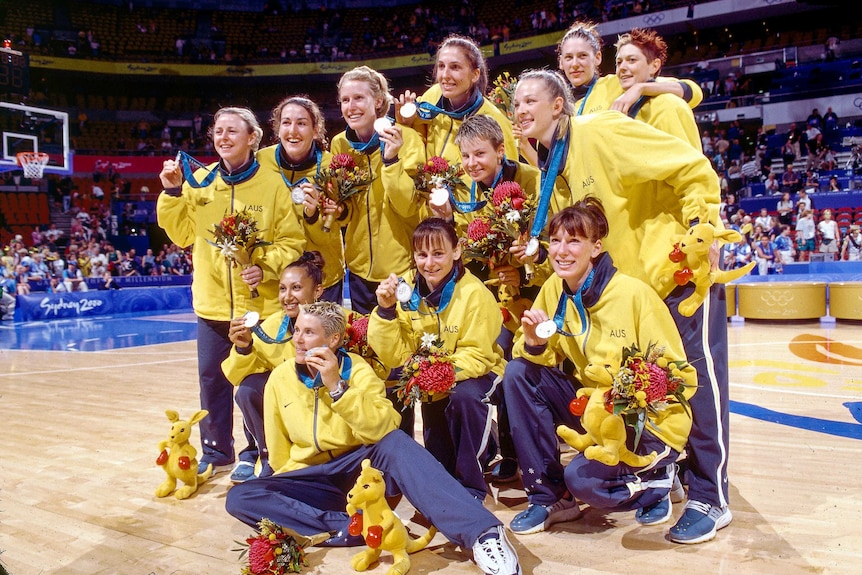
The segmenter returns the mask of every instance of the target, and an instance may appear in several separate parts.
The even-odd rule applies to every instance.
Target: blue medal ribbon
[[[557,332],[561,335],[568,337],[574,337],[582,335],[586,330],[586,312],[583,303],[582,294],[592,285],[595,274],[595,269],[592,269],[583,285],[574,295],[567,294],[564,289],[559,301],[553,320],[557,328]],[[576,334],[569,333],[562,329],[564,324],[566,312],[566,307],[567,303],[570,299],[574,303],[575,308],[578,313],[581,326],[581,331]]]
[[[280,158],[281,142],[276,146],[275,155],[276,165],[277,165],[283,180],[287,186],[289,191],[291,191],[295,187],[309,181],[307,177],[303,177],[295,182],[290,181],[286,176],[280,162]],[[316,169],[315,174],[319,174],[322,160],[322,151],[313,144],[313,148],[316,160]]]
[[[453,271],[452,275],[443,288],[440,299],[439,305],[434,313],[438,315],[442,314],[451,302],[454,293],[455,285],[457,281],[458,273]],[[424,299],[419,294],[417,281],[412,293],[409,301],[401,304],[403,310],[408,311],[416,311],[424,315],[430,315],[419,310],[420,303]]]
[[[582,99],[578,110],[575,116],[581,116],[583,112],[586,103],[590,95],[592,90],[597,83],[598,79],[598,76],[594,75],[588,86],[587,92]]]
[[[385,143],[380,141],[379,134],[375,131],[368,142],[364,142],[354,141],[349,138],[346,138],[352,150],[358,153],[365,154],[372,154],[375,148],[379,146],[382,158],[385,148]]]
[[[450,200],[457,211],[461,213],[469,213],[477,211],[481,209],[486,205],[488,200],[476,201],[476,196],[477,182],[472,181],[470,191],[470,202],[460,202],[455,199],[452,190],[449,190]],[[494,179],[491,185],[486,192],[485,195],[497,186],[502,178],[503,174],[503,166],[501,162],[499,170]],[[505,155],[502,160],[505,162]]]
[[[352,368],[352,361],[347,352],[340,348],[335,351],[336,356],[340,361],[341,365],[340,372],[340,380],[349,381]],[[308,389],[313,390],[322,387],[324,383],[320,382],[319,371],[313,378],[307,373],[306,368],[304,369],[297,363],[297,375],[300,380]]]
[[[184,178],[192,188],[202,188],[210,185],[215,179],[216,175],[221,174],[222,179],[228,184],[232,185],[243,181],[249,178],[256,172],[259,167],[257,159],[252,156],[252,161],[248,168],[239,173],[227,174],[221,164],[218,165],[212,169],[208,169],[207,166],[184,151],[179,151],[177,156],[181,166]],[[191,164],[204,169],[208,172],[203,181],[199,182],[195,177]]]
[[[285,315],[281,323],[277,334],[275,338],[273,338],[264,331],[261,324],[258,324],[251,328],[252,333],[258,336],[259,339],[265,343],[270,344],[280,344],[288,342],[292,339],[293,335],[292,328],[292,321],[289,315]]]
[[[563,163],[563,156],[568,147],[569,137],[569,131],[567,130],[563,137],[554,141],[549,160],[545,168],[542,169],[540,191],[540,196],[535,217],[530,232],[531,238],[537,239],[543,231],[547,222],[550,206],[551,199],[553,195],[556,178]]]
[[[478,110],[485,101],[481,93],[476,92],[473,102],[468,106],[460,111],[454,112],[428,102],[419,102],[417,105],[417,114],[423,120],[432,120],[441,113],[453,119],[460,120],[470,116]],[[442,102],[442,97],[438,104]]]

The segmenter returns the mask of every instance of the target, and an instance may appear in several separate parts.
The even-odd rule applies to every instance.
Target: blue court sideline
[[[84,318],[61,319],[12,323],[6,322],[0,323],[0,349],[15,350],[49,350],[94,352],[148,345],[192,340],[196,339],[196,319],[190,312],[174,316],[143,314],[125,314],[113,316],[109,315]]]

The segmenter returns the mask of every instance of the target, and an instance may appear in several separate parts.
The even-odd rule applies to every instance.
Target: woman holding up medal
[[[378,284],[392,272],[402,274],[411,267],[410,237],[419,220],[418,207],[413,200],[413,181],[405,170],[424,163],[424,155],[418,145],[419,136],[410,128],[396,127],[385,117],[391,102],[388,82],[382,74],[366,66],[360,66],[345,73],[338,82],[338,96],[347,129],[333,138],[331,149],[334,156],[349,154],[358,170],[365,172],[371,181],[364,190],[337,204],[339,225],[344,228],[345,257],[349,273],[349,284],[352,309],[363,314],[369,314],[376,302],[374,294]],[[335,228],[329,233],[340,239],[339,229]],[[333,205],[330,198],[323,203]]]
[[[422,402],[425,446],[474,497],[483,500],[487,489],[480,460],[484,461],[491,427],[491,406],[489,402],[504,368],[501,350],[495,341],[500,332],[502,318],[494,297],[480,281],[464,268],[457,235],[451,223],[439,218],[429,218],[420,223],[413,235],[412,242],[416,273],[403,279],[392,273],[376,290],[378,304],[369,321],[368,341],[383,362],[390,367],[401,366],[421,346],[439,339],[455,368],[455,385],[450,392],[437,393]]]
[[[233,445],[233,387],[222,372],[221,363],[229,355],[232,344],[228,336],[231,319],[248,311],[254,311],[264,318],[278,312],[277,288],[281,271],[302,253],[305,243],[302,228],[294,212],[285,184],[275,171],[261,170],[254,154],[262,136],[262,131],[252,111],[245,108],[229,107],[216,112],[211,130],[212,143],[220,158],[216,164],[204,166],[186,154],[180,154],[177,160],[166,160],[159,176],[164,187],[157,204],[158,221],[172,241],[183,248],[193,245],[194,280],[192,284],[193,307],[198,318],[197,333],[201,407],[210,413],[200,424],[203,449],[199,472],[204,472],[209,464],[216,468],[233,464],[235,457]],[[249,266],[241,267],[225,256],[232,252],[214,245],[214,230],[226,216],[241,213],[254,219],[257,229],[256,239],[268,244],[251,251]],[[241,453],[240,460],[254,462],[257,453]],[[260,298],[252,298],[254,288],[259,289]]]
[[[256,155],[263,169],[275,171],[290,190],[293,203],[296,207],[298,217],[302,218],[307,239],[306,250],[319,252],[325,264],[323,272],[323,293],[320,299],[341,304],[343,300],[344,254],[341,238],[336,234],[323,233],[317,223],[320,216],[320,204],[315,182],[330,163],[332,155],[327,149],[324,117],[316,103],[303,96],[291,96],[282,100],[272,111],[271,126],[279,141],[275,145],[259,150]],[[335,206],[325,205],[324,209],[333,210]]]
[[[523,482],[529,498],[529,508],[516,515],[509,526],[514,533],[527,534],[543,531],[553,523],[575,520],[581,513],[575,497],[597,508],[617,510],[639,509],[636,519],[643,524],[655,524],[668,520],[671,508],[668,496],[673,480],[676,459],[684,447],[692,419],[682,404],[671,405],[663,415],[660,429],[647,425],[635,452],[645,454],[655,451],[661,454],[651,467],[638,469],[621,464],[613,467],[578,455],[566,469],[560,463],[556,427],[561,424],[582,430],[579,418],[568,410],[578,387],[598,385],[584,376],[588,364],[622,362],[622,348],[636,345],[643,350],[651,343],[664,346],[667,360],[685,360],[682,343],[668,309],[654,291],[640,281],[617,271],[609,254],[603,250],[603,239],[608,234],[608,222],[600,201],[589,196],[555,215],[550,223],[549,257],[555,273],[545,282],[531,310],[525,311],[516,341],[513,360],[507,365],[503,387]],[[557,368],[566,358],[576,366],[572,376]],[[694,381],[693,368],[686,366],[690,380]],[[692,385],[686,392],[689,397],[695,392]],[[629,448],[635,450],[629,436]]]
[[[281,313],[272,314],[262,322],[255,311],[232,320],[228,334],[233,346],[228,357],[222,364],[223,371],[228,380],[237,387],[235,399],[243,414],[244,424],[258,448],[259,467],[258,474],[263,477],[271,474],[263,429],[263,394],[270,372],[285,361],[295,356],[295,348],[292,339],[295,321],[299,313],[301,304],[308,304],[320,299],[323,292],[322,282],[325,264],[319,252],[307,251],[284,269],[280,279],[278,300],[282,308]],[[236,484],[256,475],[256,463],[243,460],[239,462],[231,478]]]
[[[512,160],[518,159],[518,148],[508,119],[485,94],[488,88],[488,66],[480,48],[472,39],[452,34],[444,40],[436,54],[434,73],[435,84],[417,99],[412,92],[405,92],[396,104],[401,121],[413,126],[425,141],[425,152],[428,159],[439,155],[451,165],[462,163],[462,157],[454,139],[464,119],[477,115],[489,115],[503,127],[506,157]],[[456,204],[442,203],[430,206],[435,216],[452,218],[454,210],[459,226],[465,225]],[[450,198],[455,201],[466,202],[465,190],[450,190]],[[469,176],[463,178],[469,189],[470,181]]]
[[[516,117],[525,136],[537,139],[542,176],[538,214],[530,235],[537,239],[543,229],[542,214],[558,212],[589,194],[597,196],[619,224],[610,230],[604,245],[620,271],[648,283],[667,304],[682,337],[687,357],[696,359],[699,392],[692,403],[695,424],[689,439],[689,507],[670,532],[672,542],[693,543],[709,540],[732,520],[728,504],[727,460],[729,431],[726,310],[723,284],[713,284],[704,303],[684,316],[679,305],[694,293],[695,285],[682,279],[683,285],[678,285],[673,273],[680,268],[667,257],[674,244],[693,224],[720,226],[719,215],[720,194],[717,176],[707,157],[687,143],[649,125],[610,111],[575,118],[568,84],[555,72],[536,70],[522,73],[515,94]]]

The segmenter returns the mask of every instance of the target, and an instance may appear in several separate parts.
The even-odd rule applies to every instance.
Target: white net
[[[44,168],[49,160],[49,154],[38,152],[25,152],[17,154],[18,161],[22,168],[24,173],[24,177],[32,179],[42,179]]]

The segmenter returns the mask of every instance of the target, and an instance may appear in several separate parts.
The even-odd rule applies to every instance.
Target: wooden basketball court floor
[[[225,495],[231,484],[226,473],[214,478],[189,500],[157,499],[153,492],[164,476],[156,465],[157,445],[170,428],[164,410],[175,409],[187,417],[198,408],[195,343],[175,336],[137,338],[136,333],[154,321],[166,324],[165,333],[188,333],[193,317],[79,320],[54,325],[0,326],[0,548],[0,574],[166,575],[239,574],[236,543],[253,532],[224,512]],[[862,332],[859,324],[761,323],[729,324],[731,393],[730,494],[734,521],[711,542],[694,546],[675,545],[666,539],[667,526],[639,527],[630,513],[607,513],[587,508],[582,518],[535,535],[512,536],[525,574],[798,574],[842,574],[862,572]],[[479,574],[469,556],[438,534],[430,548],[413,556],[412,574]],[[349,560],[355,549],[310,549],[306,574],[351,574]],[[493,489],[485,504],[505,523],[527,505],[523,492],[511,486]],[[415,534],[425,530],[411,520],[413,510],[403,501],[397,511]],[[392,563],[385,553],[382,563],[368,572],[383,575]],[[238,409],[234,436],[240,438]],[[680,503],[674,506],[675,518],[683,511]]]

